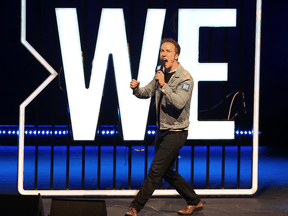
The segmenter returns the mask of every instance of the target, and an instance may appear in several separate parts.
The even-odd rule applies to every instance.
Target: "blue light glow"
[[[282,188],[287,185],[288,173],[279,171],[281,167],[287,167],[288,162],[285,158],[277,157],[269,157],[269,148],[265,147],[259,147],[261,153],[259,156],[259,186],[266,187],[268,182],[268,186]],[[17,163],[14,163],[17,158],[18,146],[0,146],[0,160],[1,166],[0,177],[5,175],[6,183],[1,185],[1,189],[9,193],[17,188]],[[66,173],[66,159],[67,147],[55,146],[54,161],[55,165],[54,172],[54,182],[53,187],[58,188],[65,189],[66,175],[62,173]],[[232,148],[225,147],[226,151],[226,172],[230,174],[225,176],[225,185],[231,186],[236,188],[237,171],[237,148]],[[116,180],[122,185],[120,189],[128,189],[128,169],[123,156],[127,151],[127,147],[118,146],[116,151],[117,155],[117,167]],[[252,147],[241,147],[240,182],[241,188],[246,185],[250,184],[251,180],[251,170],[247,168],[247,163],[251,168],[251,163]],[[26,181],[25,189],[34,189],[35,157],[35,146],[26,146],[28,153],[24,155],[27,162],[24,173]],[[101,183],[103,190],[111,186],[111,175],[105,175],[107,167],[113,175],[113,163],[110,162],[113,155],[113,148],[102,146],[101,148],[105,153],[101,155],[103,162],[101,172],[102,176]],[[90,184],[95,181],[94,169],[95,153],[97,153],[98,146],[91,146],[87,148],[85,159],[85,164],[87,164],[85,179],[85,188],[91,186]],[[179,154],[179,171],[184,178],[189,182],[190,178],[190,173],[185,175],[191,167],[191,146],[183,146]],[[221,176],[221,169],[218,169],[216,161],[221,160],[222,156],[214,148],[210,148],[210,172],[213,168],[213,175],[210,175],[210,180],[213,185],[219,185],[220,190],[221,186],[218,176]],[[200,153],[200,159],[198,156],[195,165],[195,182],[194,187],[199,188],[202,184],[201,180],[206,178],[206,165],[203,167],[205,172],[201,173],[201,169],[198,165],[206,164],[206,154],[202,155],[200,149],[196,146],[195,151],[195,155]],[[132,171],[134,179],[132,183],[137,181],[144,182],[143,172],[144,174],[144,157],[136,157],[138,153],[131,152],[135,157],[132,157],[133,167],[136,167]],[[50,148],[39,146],[41,154],[45,153],[46,157],[39,157],[38,162],[41,168],[51,164],[51,152]],[[81,188],[81,181],[77,177],[82,168],[81,164],[75,169],[70,169],[71,177],[69,180],[73,184]],[[71,157],[71,164],[77,164],[82,157],[82,151],[78,151],[79,147],[70,146],[70,151],[75,152],[76,157]],[[40,180],[50,176],[49,172],[38,172]],[[42,181],[41,184],[49,189],[50,181]],[[154,150],[152,149],[148,154],[152,159],[154,156]],[[135,185],[135,189],[139,188],[139,184]],[[30,174],[32,177],[28,178]],[[204,149],[204,152],[208,151]],[[109,162],[108,166],[106,162]]]
[[[44,125],[39,128],[37,129],[34,125],[35,130],[25,130],[25,135],[52,135],[53,133],[56,135],[67,135],[72,133],[67,130],[59,130],[60,128],[56,126],[52,127],[53,126],[46,126]],[[105,129],[105,130],[100,129],[97,130],[96,134],[108,135],[115,136],[113,135],[120,133],[114,128],[117,128],[113,125],[104,125],[104,128],[109,128],[109,130]],[[14,135],[18,134],[19,136],[19,130],[14,129],[16,126],[12,128],[7,126],[4,126],[6,127],[0,125],[3,128],[7,127],[6,128],[9,130],[0,130],[0,135]],[[253,130],[236,130],[235,133],[237,135],[242,135],[244,136],[253,135]],[[151,125],[153,126],[148,126],[148,130],[146,132],[148,136],[156,135],[157,129],[156,131],[156,126]],[[44,126],[48,129],[44,130],[38,130],[40,129],[44,127]],[[66,128],[69,126],[61,125],[61,128],[67,127]],[[31,127],[33,127],[28,125],[27,128]],[[261,132],[258,133],[261,134]],[[51,130],[46,130],[49,129]]]

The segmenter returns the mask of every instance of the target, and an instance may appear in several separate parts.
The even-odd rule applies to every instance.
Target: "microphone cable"
[[[230,119],[231,114],[232,106],[234,102],[236,96],[237,96],[240,92],[242,96],[244,113],[246,114],[247,112],[246,108],[245,97],[244,92],[236,90],[237,91],[232,92],[225,97],[226,98],[227,98],[233,94],[234,94],[230,104],[229,109],[227,120],[231,120],[232,119],[238,115],[238,113],[237,113],[231,118]],[[221,101],[217,104],[211,108],[210,109],[211,110],[215,108],[220,105],[220,104],[224,102],[224,100]],[[209,109],[204,109],[206,110],[201,110],[198,112],[205,112],[209,110]]]

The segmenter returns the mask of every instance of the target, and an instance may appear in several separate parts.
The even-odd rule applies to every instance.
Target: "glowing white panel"
[[[38,195],[40,192],[41,196],[93,196],[97,195],[102,196],[133,196],[137,195],[138,191],[139,190],[20,190],[22,191],[18,191],[23,195]],[[251,195],[255,193],[256,191],[249,189],[195,189],[195,192],[199,195]],[[175,196],[180,194],[175,190],[173,189],[166,189],[164,190],[158,189],[154,191],[153,196]]]
[[[81,52],[80,37],[76,9],[69,9],[57,8],[56,12],[65,76],[74,140],[94,140],[99,114],[109,54],[112,54],[117,88],[124,140],[142,140],[144,139],[150,100],[140,100],[133,96],[130,88],[131,74],[129,57],[125,27],[123,9],[103,9],[101,17],[93,64],[89,89],[85,89],[85,84]],[[165,14],[165,10],[148,10],[141,60],[140,74],[147,73],[144,76],[151,80],[154,74],[154,68],[157,63],[158,54]],[[137,121],[134,120],[137,115]],[[145,84],[147,81],[143,79]]]
[[[256,3],[256,19],[255,40],[255,52],[254,73],[254,100],[253,105],[254,103],[253,110],[253,154],[252,159],[253,157],[252,168],[252,186],[251,191],[253,195],[257,190],[258,188],[258,171],[259,149],[259,110],[260,88],[260,68],[261,34],[261,28],[262,6],[262,0],[257,0]]]
[[[179,60],[186,69],[190,72],[194,79],[194,86],[191,104],[190,117],[190,123],[188,139],[234,139],[234,121],[198,121],[198,81],[227,81],[227,63],[199,63],[199,27],[232,27],[236,26],[236,9],[179,9],[179,36],[178,40],[181,47],[181,54]]]
[[[150,82],[153,78],[155,74],[155,65],[157,65],[158,57],[165,17],[166,9],[148,9],[147,14],[145,27],[143,39],[141,55],[139,63],[139,67],[138,78],[137,78],[140,82],[140,86],[144,86]],[[121,80],[120,74],[118,72],[119,79],[118,79],[122,86],[117,86],[118,91],[121,95],[119,93],[119,100],[121,119],[122,123],[123,135],[125,140],[144,140],[145,135],[150,103],[150,99],[142,100],[137,98],[133,95],[133,100],[134,101],[130,100],[131,90],[128,83]],[[122,91],[128,87],[127,92]],[[137,124],[135,124],[135,119],[137,119]],[[131,79],[131,75],[129,81],[129,83]],[[129,94],[128,98],[126,94]],[[115,73],[117,72],[115,69]]]
[[[24,172],[24,149],[25,127],[25,113],[26,105],[27,107],[30,103],[30,102],[34,100],[58,74],[44,58],[30,45],[26,39],[26,0],[22,0],[21,3],[21,42],[34,57],[47,69],[50,74],[45,80],[45,81],[40,84],[23,102],[20,106],[19,115],[19,135],[18,166],[18,190],[20,194],[21,194],[25,193],[23,188]]]
[[[148,84],[152,80],[155,75],[155,69],[159,55],[159,52],[162,34],[164,23],[166,9],[148,9],[146,20],[145,28],[142,46],[141,56],[139,66],[138,80],[141,81],[140,86],[144,86]]]

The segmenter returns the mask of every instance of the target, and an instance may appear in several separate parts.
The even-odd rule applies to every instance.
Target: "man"
[[[189,73],[184,69],[178,61],[180,50],[179,44],[174,39],[166,38],[161,41],[160,58],[163,63],[164,61],[165,75],[161,70],[157,71],[155,78],[148,84],[144,87],[139,87],[140,82],[134,79],[131,81],[130,86],[135,96],[139,98],[149,98],[155,94],[156,114],[156,121],[158,127],[155,145],[155,156],[151,164],[151,167],[142,187],[131,204],[129,210],[124,216],[137,216],[137,213],[142,209],[157,187],[162,178],[175,188],[179,194],[183,196],[187,203],[186,209],[177,211],[181,215],[190,215],[195,211],[199,211],[203,209],[203,205],[198,196],[193,189],[174,169],[174,163],[179,151],[186,141],[188,134],[190,107],[193,85],[193,79]]]

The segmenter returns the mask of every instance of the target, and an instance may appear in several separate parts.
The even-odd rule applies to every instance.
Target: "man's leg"
[[[163,177],[164,180],[177,190],[177,191],[186,201],[188,205],[196,205],[200,202],[200,198],[199,197],[195,192],[191,185],[187,183],[187,181],[176,171],[174,171],[176,158],[175,156],[173,163],[172,161],[169,167],[165,173]],[[188,137],[188,132],[186,131],[182,131],[183,135],[187,134]],[[186,141],[187,137],[185,140]],[[183,142],[183,144],[182,147],[184,144]]]
[[[181,196],[186,200],[188,206],[189,205],[196,205],[200,202],[200,198],[199,197],[195,192],[191,185],[187,183],[187,182],[178,172],[173,170],[174,168],[174,163],[173,163],[166,172],[164,176],[163,177],[165,181],[169,183],[172,187],[174,187]]]
[[[163,137],[157,137],[155,149],[157,152],[152,162],[151,167],[147,176],[140,190],[131,204],[131,207],[135,208],[139,212],[144,206],[151,196],[161,180],[164,175],[166,171],[170,166],[171,163],[173,162],[179,151],[185,142],[187,138],[187,133],[181,132],[169,132]],[[160,131],[157,135],[159,136]]]

